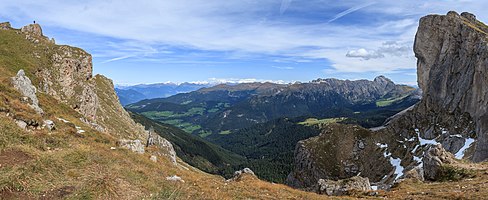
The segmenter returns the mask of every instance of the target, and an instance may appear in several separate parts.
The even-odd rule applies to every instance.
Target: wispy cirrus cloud
[[[432,13],[446,14],[448,10],[469,11],[477,14],[478,18],[487,21],[488,15],[484,10],[488,5],[488,1],[460,0],[439,1],[435,0],[414,1],[408,0],[341,1],[323,0],[297,1],[288,0],[238,1],[216,0],[203,1],[195,0],[171,1],[100,1],[96,0],[76,1],[49,0],[3,0],[0,4],[0,20],[8,20],[19,26],[30,22],[34,19],[44,26],[47,31],[55,29],[64,31],[50,33],[59,41],[81,46],[94,54],[95,62],[115,68],[112,73],[120,71],[115,64],[125,63],[137,70],[143,66],[164,65],[166,74],[173,70],[175,75],[188,73],[177,73],[178,67],[172,66],[191,65],[202,67],[214,67],[207,70],[214,72],[218,70],[215,66],[225,66],[237,75],[245,76],[244,70],[237,70],[236,66],[253,66],[264,60],[274,61],[276,56],[288,63],[299,63],[292,66],[296,69],[321,64],[327,69],[342,73],[377,73],[416,68],[416,63],[411,50],[418,20],[422,16]],[[295,74],[285,72],[294,70],[282,70],[265,66],[262,70],[268,69],[282,72],[290,80]]]
[[[286,13],[285,12],[288,8],[290,5],[292,1],[293,0],[282,0],[280,8],[280,14]]]
[[[127,56],[123,56],[110,59],[106,60],[100,63],[107,63],[121,60],[126,59],[134,56],[129,55]]]
[[[350,8],[337,14],[331,19],[327,22],[330,23],[339,19],[349,14],[372,5],[376,3],[377,2],[366,2],[368,3],[361,4]]]
[[[288,66],[272,66],[273,68],[285,70],[292,70],[296,68],[289,66]]]

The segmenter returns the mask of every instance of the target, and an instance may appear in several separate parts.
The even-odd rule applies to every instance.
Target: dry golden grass
[[[435,182],[423,182],[412,180],[407,180],[401,183],[389,192],[382,192],[381,195],[388,198],[399,199],[484,199],[488,198],[488,163],[479,163],[481,164],[467,163],[464,164],[460,163],[455,166],[467,169],[474,170],[475,174],[475,178],[468,178],[457,181]]]

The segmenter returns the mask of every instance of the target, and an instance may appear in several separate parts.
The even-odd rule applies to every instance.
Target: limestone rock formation
[[[15,122],[17,125],[18,126],[22,129],[26,129],[27,127],[27,123],[21,120],[15,120]]]
[[[423,166],[417,166],[409,170],[406,170],[404,174],[400,179],[415,179],[420,181],[424,181],[425,180],[424,175],[424,171]]]
[[[142,152],[148,137],[143,126],[134,122],[130,116],[120,104],[114,90],[114,86],[111,80],[103,76],[99,75],[93,76],[92,56],[81,49],[64,45],[56,45],[51,42],[43,35],[41,26],[38,24],[32,24],[24,27],[19,31],[15,32],[33,43],[43,51],[37,51],[33,50],[34,58],[39,59],[40,66],[33,66],[25,69],[36,77],[26,78],[24,71],[20,71],[12,80],[13,84],[21,94],[25,96],[29,103],[38,113],[42,113],[42,109],[39,106],[36,91],[49,95],[79,112],[82,116],[80,120],[94,129],[111,135],[121,140],[124,145],[129,147],[137,152]],[[157,140],[162,152],[169,155],[174,162],[175,155],[170,143],[161,138]],[[39,126],[39,122],[35,122],[23,121],[29,126]],[[2,27],[10,28],[9,23],[1,23]],[[52,126],[49,124],[45,124],[45,127]]]
[[[44,112],[39,106],[39,102],[36,95],[37,90],[35,86],[33,85],[31,81],[25,74],[24,70],[19,70],[16,76],[12,78],[12,83],[15,88],[25,97],[28,98],[28,104],[39,114],[43,114]]]
[[[92,81],[88,81],[92,78],[92,59],[90,55],[82,50],[66,46],[59,46],[51,58],[53,64],[53,68],[43,68],[35,74],[41,79],[40,87],[40,91],[44,92],[69,105],[91,120],[96,120],[96,111],[99,106],[98,97],[95,92],[95,85]]]
[[[330,196],[335,196],[346,195],[353,191],[366,191],[371,190],[371,186],[369,181],[368,178],[364,178],[359,176],[355,176],[350,178],[337,181],[329,180],[319,179],[318,184],[317,193],[322,194],[326,194]]]
[[[144,146],[140,140],[132,140],[122,139],[118,141],[118,146],[124,148],[125,148],[137,153],[142,154],[145,152]]]
[[[176,157],[176,153],[173,147],[173,146],[169,141],[155,133],[153,129],[152,128],[148,131],[148,135],[147,146],[155,146],[159,149],[158,154],[161,156],[167,157],[172,163],[176,165],[177,164]]]
[[[0,30],[6,30],[11,29],[11,24],[8,22],[3,22],[1,23],[0,24]]]
[[[43,35],[41,26],[38,24],[30,24],[21,28],[21,32],[25,34],[26,39],[36,44],[38,44],[41,42],[45,42],[49,43],[54,44],[54,39],[49,40],[49,38]]]
[[[43,128],[46,128],[50,131],[55,130],[55,125],[53,121],[51,120],[44,120],[43,123]]]
[[[174,181],[185,182],[182,178],[176,175],[171,176],[167,177],[166,176],[166,180],[170,181]]]
[[[454,157],[451,153],[447,152],[442,146],[443,145],[437,144],[439,145],[429,145],[426,151],[422,160],[423,164],[424,178],[428,180],[436,180],[438,177],[438,173],[441,167],[446,164],[451,164],[455,162]]]
[[[445,15],[431,15],[421,18],[419,27],[415,38],[414,51],[418,61],[417,69],[419,86],[422,91],[422,100],[415,105],[387,120],[384,126],[372,129],[363,139],[366,148],[374,143],[381,148],[365,150],[365,156],[377,162],[383,163],[383,159],[375,159],[368,156],[383,152],[385,158],[389,159],[391,165],[373,166],[366,166],[367,162],[361,162],[350,168],[350,172],[361,171],[361,176],[367,177],[376,185],[390,185],[401,177],[417,177],[421,179],[422,169],[426,179],[432,179],[438,165],[449,161],[445,155],[455,154],[461,158],[468,158],[478,162],[488,159],[488,89],[488,38],[488,26],[476,20],[475,15],[468,13],[458,14],[452,11]],[[349,157],[341,157],[341,159],[333,159],[328,154],[337,150],[341,150],[338,155],[352,155],[357,149],[350,144],[344,145],[344,141],[352,140],[350,136],[339,129],[329,132],[329,137],[321,135],[324,139],[311,139],[300,142],[295,153],[294,171],[290,174],[288,184],[295,187],[306,187],[314,184],[309,179],[314,180],[318,178],[329,179],[343,179],[351,176],[338,173],[344,170]],[[365,131],[351,130],[346,132],[353,135]],[[430,145],[443,144],[446,151],[440,151],[441,146],[430,147]],[[385,178],[377,179],[370,174],[382,174]],[[328,144],[327,141],[334,141],[339,144],[335,147]],[[367,173],[362,169],[371,169],[375,172]],[[335,141],[332,137],[341,137],[340,141]],[[381,77],[374,82],[385,82]],[[315,149],[325,149],[314,154]],[[302,145],[308,142],[315,145]],[[474,138],[476,142],[472,145]]]
[[[21,31],[25,33],[33,34],[37,36],[43,36],[42,29],[40,25],[38,24],[30,24],[28,25],[27,25],[21,28]]]
[[[150,158],[151,161],[156,162],[157,162],[157,156],[153,155],[151,155]]]
[[[292,187],[301,188],[311,188],[315,187],[319,179],[329,179],[333,180],[344,179],[360,175],[368,178],[376,182],[381,181],[385,174],[387,174],[394,169],[390,164],[388,156],[384,155],[389,153],[378,147],[372,134],[372,132],[357,125],[328,124],[322,128],[323,130],[319,136],[310,138],[299,142],[296,147],[295,152],[294,169],[287,178],[286,183]]]
[[[239,170],[234,172],[234,174],[232,178],[226,181],[238,181],[243,180],[241,179],[245,176],[250,176],[255,177],[255,176],[254,172],[250,169],[249,168],[245,168],[241,170]]]
[[[81,49],[63,45],[54,45],[48,41],[43,43],[50,52],[46,55],[49,59],[51,65],[39,67],[35,72],[38,82],[39,91],[52,96],[62,102],[73,108],[83,115],[82,121],[99,131],[106,132],[120,138],[135,140],[136,139],[146,142],[147,138],[143,127],[132,120],[129,115],[120,104],[114,90],[113,82],[102,75],[93,76],[92,56]],[[23,32],[28,38],[35,39],[42,35],[42,29],[38,24],[34,24],[23,27]]]
[[[463,130],[460,134],[467,136],[473,132],[477,139],[476,150],[472,159],[477,162],[488,158],[488,100],[487,96],[488,80],[487,68],[488,62],[488,45],[487,41],[488,27],[477,20],[473,14],[467,13],[458,14],[452,11],[445,15],[432,15],[424,17],[420,20],[420,25],[415,40],[414,50],[418,61],[418,81],[420,87],[426,95],[418,106],[417,112],[427,115],[426,119],[428,123],[456,120],[466,115],[474,125],[470,127],[465,125],[460,128],[469,128],[469,130]],[[455,126],[460,124],[446,124],[446,129],[451,132],[459,132]]]

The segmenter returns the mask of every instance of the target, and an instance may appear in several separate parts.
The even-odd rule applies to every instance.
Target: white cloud
[[[333,66],[338,71],[353,71],[358,72],[406,69],[415,69],[415,60],[412,56],[411,48],[419,17],[431,13],[445,14],[450,10],[475,12],[479,19],[488,21],[488,13],[484,10],[488,5],[488,1],[451,0],[447,1],[427,0],[421,2],[406,0],[393,1],[389,0],[377,0],[372,2],[317,0],[293,2],[293,11],[308,13],[333,12],[338,14],[330,16],[333,21],[360,9],[360,14],[370,18],[363,20],[358,24],[327,23],[327,18],[322,22],[305,22],[299,17],[294,20],[287,21],[270,13],[282,13],[290,9],[291,0],[274,1],[270,0],[257,1],[253,0],[236,1],[218,0],[200,1],[196,0],[164,1],[141,0],[137,1],[100,1],[96,0],[76,1],[52,0],[2,0],[0,7],[0,18],[14,20],[24,23],[31,22],[33,18],[41,24],[53,27],[59,27],[105,37],[115,38],[124,41],[110,44],[92,44],[103,46],[103,50],[98,51],[93,57],[101,57],[108,61],[133,55],[133,59],[152,59],[156,62],[184,62],[177,57],[155,59],[150,56],[168,51],[158,47],[162,46],[228,52],[236,52],[229,55],[248,54],[256,54],[288,56],[297,60],[322,59]],[[396,43],[384,44],[385,41],[396,41]]]
[[[207,83],[212,84],[218,84],[229,83],[233,84],[242,83],[249,83],[260,82],[262,83],[267,82],[279,84],[285,84],[290,83],[283,80],[268,80],[264,79],[248,78],[210,78],[208,82],[207,80]],[[205,81],[200,81],[201,83]]]
[[[357,50],[352,50],[347,52],[346,57],[348,57],[361,58],[366,60],[378,58],[383,58],[384,56],[384,55],[378,52],[373,50],[369,50],[369,51],[363,48],[361,48]]]
[[[290,70],[294,69],[294,67],[286,66],[272,66],[273,68],[285,70]]]
[[[346,53],[346,57],[356,58],[360,58],[365,60],[383,58],[384,58],[386,54],[388,56],[392,56],[401,57],[399,56],[408,57],[413,57],[412,43],[405,43],[401,44],[395,41],[389,41],[387,42],[383,42],[382,46],[381,46],[376,50],[367,50],[363,48],[360,48],[356,50],[351,50]]]

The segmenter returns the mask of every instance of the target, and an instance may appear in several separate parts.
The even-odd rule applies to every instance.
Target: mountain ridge
[[[369,107],[374,107],[377,101],[385,101],[387,105],[392,102],[401,100],[401,98],[409,96],[415,97],[416,89],[405,85],[396,85],[389,79],[383,76],[378,76],[374,81],[358,80],[354,81],[333,79],[318,79],[307,83],[285,84],[263,83],[246,83],[234,85],[227,85],[223,84],[201,89],[188,93],[179,94],[166,98],[146,100],[126,106],[128,110],[144,114],[153,119],[166,123],[176,122],[181,123],[190,123],[192,132],[210,132],[214,134],[220,131],[234,131],[281,117],[298,117],[306,115],[320,117],[342,117],[340,116],[321,116],[321,112],[335,109],[352,114],[355,106],[360,105],[373,104]],[[191,108],[199,109],[201,113],[190,112]],[[415,103],[415,98],[404,99]]]

